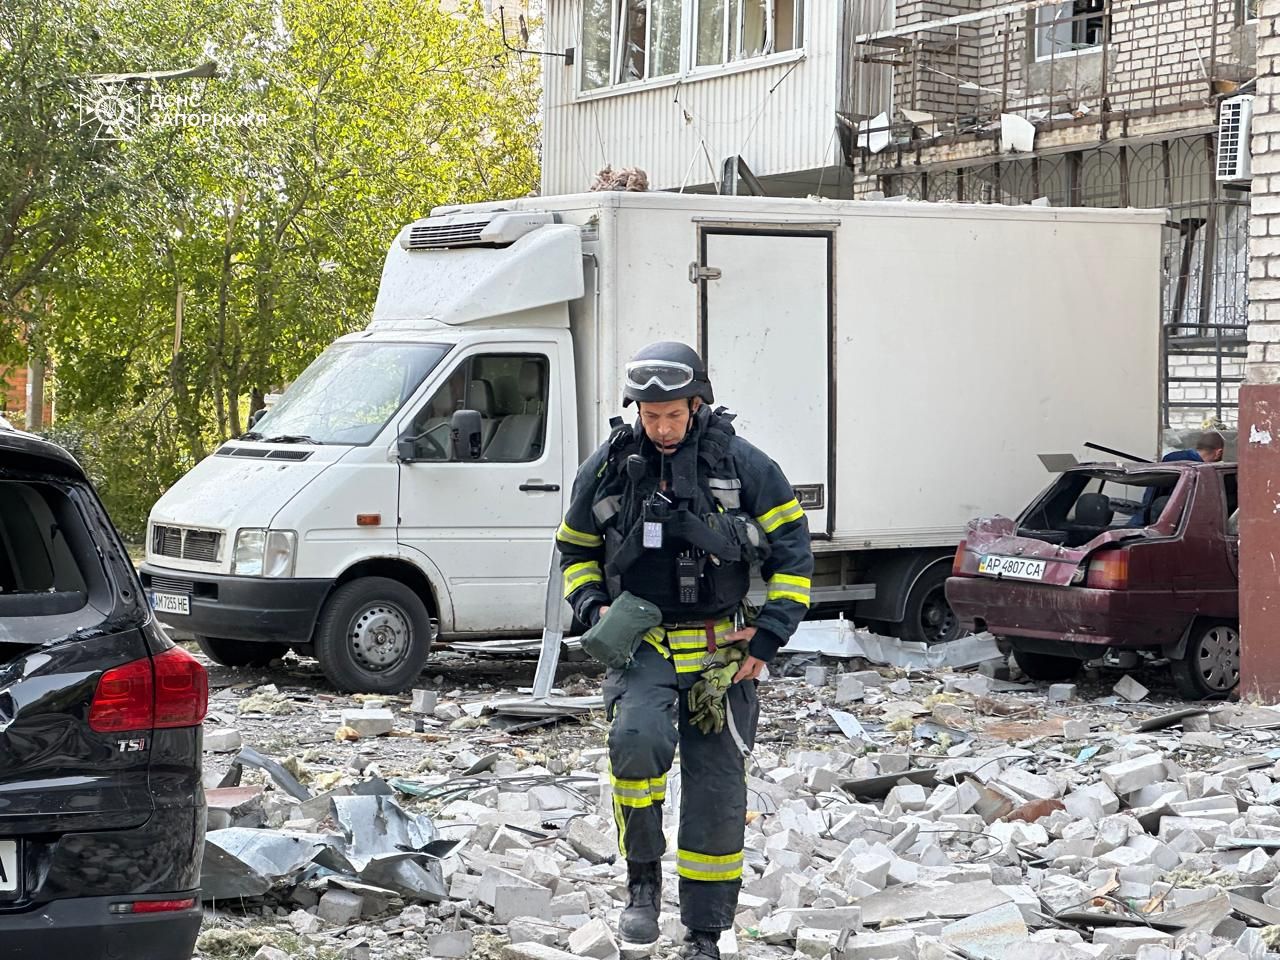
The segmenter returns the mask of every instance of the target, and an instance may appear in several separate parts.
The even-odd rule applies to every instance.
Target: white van
[[[967,519],[1023,505],[1047,479],[1036,453],[1077,451],[1087,438],[1152,455],[1157,443],[1160,212],[611,193],[444,208],[404,228],[390,247],[370,327],[331,344],[245,436],[225,444],[175,485],[152,510],[143,579],[160,618],[196,636],[210,657],[229,665],[259,663],[291,647],[315,653],[333,684],[349,690],[401,691],[418,677],[433,639],[535,635],[542,626],[552,542],[577,465],[607,434],[620,405],[620,369],[629,355],[652,339],[682,339],[704,351],[719,400],[739,414],[735,427],[781,462],[809,516],[817,559],[814,600],[913,639],[943,640],[959,632],[942,589]]]

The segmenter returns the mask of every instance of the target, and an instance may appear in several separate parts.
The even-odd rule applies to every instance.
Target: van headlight
[[[292,531],[280,531],[257,528],[246,528],[238,531],[236,536],[232,570],[233,575],[280,578],[293,576],[295,563],[296,532]]]

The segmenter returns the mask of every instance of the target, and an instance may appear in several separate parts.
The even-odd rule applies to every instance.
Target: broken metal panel
[[[302,835],[287,835],[274,831],[243,828],[231,828],[207,833],[201,876],[201,895],[204,900],[215,900],[259,896],[270,890],[278,880],[289,877],[311,863],[325,845],[312,838]]]

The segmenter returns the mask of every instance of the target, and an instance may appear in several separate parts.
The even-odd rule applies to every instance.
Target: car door
[[[560,405],[560,345],[554,341],[527,341],[473,346],[458,352],[437,388],[398,427],[401,438],[412,438],[413,457],[400,463],[398,538],[404,550],[427,557],[444,575],[454,614],[453,623],[441,623],[442,631],[469,634],[533,632],[542,626],[547,576],[554,532],[562,516],[565,478],[563,451],[564,412]],[[459,461],[451,455],[449,420],[460,409],[476,410],[482,417],[482,452],[479,461]]]

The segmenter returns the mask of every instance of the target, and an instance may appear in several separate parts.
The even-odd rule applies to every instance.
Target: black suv
[[[133,958],[189,960],[202,917],[198,888],[205,822],[204,796],[201,781],[202,722],[207,708],[207,676],[200,663],[168,640],[152,618],[133,567],[86,475],[71,456],[54,444],[0,425],[0,956],[7,958]]]

